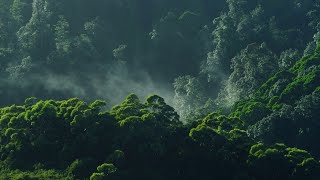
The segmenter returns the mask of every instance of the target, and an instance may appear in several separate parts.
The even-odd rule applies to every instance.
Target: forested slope
[[[284,142],[291,145],[301,147],[309,150],[319,157],[320,146],[314,143],[313,143],[320,132],[318,118],[319,118],[320,92],[320,50],[318,45],[313,54],[307,54],[302,58],[291,68],[286,70],[282,70],[278,72],[262,85],[252,98],[242,100],[236,104],[233,114],[235,116],[245,120],[249,124],[248,133],[254,139],[270,143],[279,142]]]
[[[266,179],[315,180],[320,179],[320,146],[317,139],[320,134],[320,106],[320,0],[216,0],[186,0],[182,2],[177,0],[68,0],[0,0],[0,179],[88,179],[93,180],[116,179],[199,179],[262,180]]]
[[[76,98],[63,101],[27,99],[23,105],[14,105],[0,109],[0,128],[1,173],[2,179],[89,179],[172,179],[318,179],[320,175],[319,146],[315,143],[320,130],[318,121],[320,92],[319,70],[320,64],[319,58],[319,45],[313,53],[305,56],[296,63],[292,68],[278,72],[262,85],[252,98],[240,100],[234,107],[234,111],[228,116],[215,112],[211,113],[204,118],[185,125],[180,121],[178,113],[170,106],[166,104],[164,99],[156,95],[151,95],[142,103],[134,93],[130,95],[120,104],[107,111],[102,110],[105,102],[98,100],[89,104]]]

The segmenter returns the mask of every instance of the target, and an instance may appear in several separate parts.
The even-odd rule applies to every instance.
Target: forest
[[[0,180],[150,180],[215,180],[320,180],[320,146],[317,142],[320,131],[320,0],[112,0],[0,0]]]

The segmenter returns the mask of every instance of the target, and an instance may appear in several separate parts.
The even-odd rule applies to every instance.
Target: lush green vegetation
[[[243,100],[239,102],[235,105],[235,109],[232,115],[241,119],[248,123],[250,136],[255,139],[270,143],[281,142],[306,149],[314,153],[315,156],[319,157],[320,146],[312,143],[313,139],[319,135],[319,125],[318,118],[319,112],[317,112],[320,107],[320,96],[319,92],[320,78],[320,63],[318,47],[312,55],[306,55],[298,61],[292,68],[278,72],[262,85],[254,95],[252,98]]]
[[[220,179],[315,179],[320,177],[320,162],[305,150],[290,148],[283,144],[268,145],[255,141],[247,135],[246,122],[234,117],[230,117],[213,112],[203,119],[187,125],[180,123],[178,115],[173,108],[165,103],[163,98],[156,95],[149,96],[143,104],[136,95],[131,94],[120,104],[107,111],[100,110],[105,104],[102,100],[88,104],[76,98],[62,101],[27,99],[25,104],[19,106],[15,105],[0,109],[1,141],[0,149],[1,155],[1,176],[5,179],[80,179],[89,178],[93,180],[103,179],[210,179],[214,177]]]
[[[186,0],[182,2],[175,0],[0,0],[0,179],[8,180],[77,179],[99,180],[110,179],[142,179],[169,180],[174,179],[281,180],[320,180],[320,145],[317,139],[320,135],[320,0],[314,0]]]

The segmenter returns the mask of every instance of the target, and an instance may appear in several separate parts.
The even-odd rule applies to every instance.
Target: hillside
[[[107,111],[102,110],[105,102],[98,100],[89,104],[76,98],[63,101],[27,99],[24,104],[19,106],[15,105],[0,109],[1,143],[0,147],[1,155],[2,174],[3,178],[22,179],[84,179],[89,178],[93,180],[101,179],[210,179],[214,177],[220,179],[316,179],[320,177],[319,146],[315,141],[320,131],[319,123],[317,122],[320,98],[320,83],[319,79],[320,71],[320,51],[317,47],[313,54],[302,57],[291,69],[279,71],[262,85],[252,98],[242,100],[235,105],[234,110],[229,116],[214,112],[201,119],[185,125],[180,121],[178,113],[170,106],[166,104],[164,99],[156,95],[149,96],[145,102],[141,102],[135,94],[131,94],[120,104]]]
[[[147,179],[162,180],[180,179],[273,180],[320,180],[320,146],[317,140],[320,134],[320,0],[183,0],[0,0],[0,180],[50,180],[54,179],[81,180],[124,180],[128,179],[141,180]]]
[[[320,125],[318,121],[320,104],[320,61],[319,46],[315,49],[313,54],[307,54],[297,62],[294,66],[289,69],[280,71],[276,73],[259,88],[252,98],[242,100],[235,105],[235,110],[232,115],[240,118],[248,123],[248,132],[250,136],[255,139],[270,143],[281,142],[309,150],[311,152],[316,156],[319,157],[320,146],[314,143],[314,138],[318,136]]]

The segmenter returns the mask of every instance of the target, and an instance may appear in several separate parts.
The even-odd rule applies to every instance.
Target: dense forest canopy
[[[320,132],[320,0],[310,0],[145,0],[0,0],[0,179],[88,179],[93,180],[116,179],[217,179],[244,180],[285,179],[293,180],[304,179],[316,180],[320,178],[320,146],[317,142]]]

